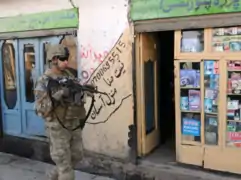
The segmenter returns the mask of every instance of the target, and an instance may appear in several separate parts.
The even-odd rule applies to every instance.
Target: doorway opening
[[[158,32],[152,33],[154,38],[156,55],[157,60],[156,63],[156,69],[155,73],[156,79],[156,101],[156,105],[152,106],[145,104],[146,114],[150,112],[147,111],[154,111],[150,109],[152,108],[156,109],[157,113],[157,120],[158,124],[156,128],[159,128],[159,135],[154,137],[158,139],[158,143],[151,151],[143,155],[141,159],[142,162],[148,162],[157,164],[164,163],[175,162],[176,158],[175,145],[175,114],[174,81],[174,31],[164,31],[162,32]],[[144,81],[150,81],[153,77],[144,72]],[[150,47],[150,43],[146,42],[149,45],[145,46],[145,42],[146,41],[142,41],[143,51],[149,47]],[[145,98],[149,98],[150,91],[144,89],[144,94]],[[145,119],[146,124],[148,125],[148,121],[149,120]]]

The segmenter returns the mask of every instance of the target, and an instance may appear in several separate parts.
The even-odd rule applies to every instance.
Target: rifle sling
[[[48,82],[47,89],[47,93],[49,96],[53,106],[53,112],[61,126],[65,129],[69,130],[70,131],[74,131],[82,127],[83,127],[87,120],[90,115],[91,112],[94,106],[95,99],[93,95],[92,98],[92,99],[90,107],[88,112],[84,120],[83,119],[79,119],[80,124],[76,127],[72,129],[67,128],[61,121],[55,111],[55,109],[57,106],[57,105],[55,106],[54,99],[53,101],[51,89],[49,85],[49,84]],[[48,78],[52,79],[51,77]]]
[[[74,131],[82,127],[83,127],[86,122],[88,118],[89,117],[94,105],[95,100],[93,96],[92,99],[92,101],[88,112],[84,120],[82,122],[82,119],[79,119],[80,124],[76,127],[72,129],[70,129],[65,126],[64,125],[59,118],[56,113],[54,109],[53,111],[58,121],[63,128],[68,130],[70,131]]]

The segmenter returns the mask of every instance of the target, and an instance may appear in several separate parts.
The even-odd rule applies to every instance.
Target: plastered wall
[[[111,156],[123,158],[128,157],[129,148],[127,144],[128,138],[128,127],[133,121],[133,113],[132,84],[131,39],[127,17],[128,0],[106,0],[102,1],[96,0],[73,0],[74,5],[79,7],[79,22],[77,54],[77,61],[79,72],[79,76],[83,81],[97,85],[100,91],[104,91],[108,95],[96,95],[96,101],[93,110],[83,133],[83,137],[84,145],[87,150],[92,151]],[[0,5],[0,17],[12,16],[31,13],[73,8],[71,4],[68,0],[1,0]],[[91,102],[89,98],[85,107],[88,108]]]
[[[132,123],[133,114],[132,113],[132,98],[131,51],[130,36],[128,28],[127,14],[128,2],[127,0],[107,0],[103,1],[93,0],[89,0],[88,2],[80,1],[79,7],[80,7],[79,41],[80,53],[80,76],[83,80],[83,83],[87,81],[98,86],[99,90],[108,93],[108,96],[103,95],[97,96],[94,108],[88,121],[91,124],[87,124],[84,130],[84,145],[89,150],[117,157],[126,157],[128,154],[129,148],[127,144],[128,138],[128,125]],[[90,102],[86,104],[89,106]]]

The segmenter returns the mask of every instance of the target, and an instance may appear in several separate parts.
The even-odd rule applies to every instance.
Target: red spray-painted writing
[[[81,48],[80,53],[81,59],[87,59],[93,61],[94,63],[97,62],[101,63],[107,55],[108,53],[108,51],[98,52],[95,51],[91,46],[92,45],[85,46],[81,45]]]

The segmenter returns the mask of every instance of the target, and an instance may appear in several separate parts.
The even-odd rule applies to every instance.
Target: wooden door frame
[[[142,82],[143,84],[144,80],[142,77],[140,63],[141,63],[140,60],[141,56],[140,55],[140,49],[141,45],[140,38],[141,34],[139,33],[135,35],[135,73],[135,79],[136,85],[135,83],[136,102],[141,102],[141,98],[142,92],[144,90],[141,90],[142,86]],[[142,119],[144,118],[142,113],[143,105],[141,105],[137,103],[136,106],[136,114],[137,122],[136,120],[137,132],[137,156],[142,157],[143,148],[142,141],[143,132],[142,123]]]
[[[143,93],[145,93],[144,87],[144,79],[143,74],[144,72],[142,68],[143,65],[140,65],[143,63],[141,59],[141,48],[142,44],[141,39],[141,34],[143,33],[137,33],[139,34],[135,34],[133,50],[133,88],[134,86],[133,91],[135,96],[134,99],[134,105],[135,109],[134,116],[134,121],[136,128],[136,153],[137,157],[139,157],[143,156],[144,149],[143,140],[143,136],[145,132],[143,125],[143,121],[145,121],[145,116],[143,112],[145,108],[144,101],[144,97]],[[158,97],[157,92],[157,83],[157,78],[156,73],[157,69],[157,62],[155,62],[155,73],[155,82],[154,86],[155,92],[155,97]],[[158,114],[157,109],[157,102],[153,102],[155,103],[155,130],[157,126],[158,130],[160,128],[159,127],[156,123],[156,119],[158,119],[157,114]],[[150,139],[153,134],[149,134],[151,135],[147,135],[147,140],[148,138]]]
[[[0,139],[3,138],[3,124],[2,111],[2,103],[0,105]],[[1,99],[2,97],[0,97],[0,102],[2,102],[2,100]],[[1,87],[0,90],[1,91]],[[1,86],[1,85],[0,84],[0,86]],[[0,93],[1,95],[1,92]]]
[[[141,81],[140,69],[139,65],[140,53],[140,35],[139,33],[134,36],[135,37],[134,42],[135,40],[135,49],[133,49],[135,55],[135,59],[133,59],[135,65],[135,69],[133,73],[134,74],[133,78],[135,83],[135,90],[134,88],[135,96],[135,115],[136,131],[136,143],[137,147],[136,148],[137,156],[139,156],[140,157],[142,153],[142,126],[140,120],[142,117],[141,113],[141,109],[140,105],[137,104],[137,100],[138,101],[141,94],[140,93],[139,87],[141,87],[140,81]]]

